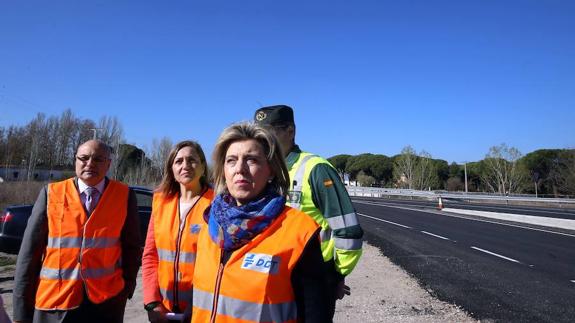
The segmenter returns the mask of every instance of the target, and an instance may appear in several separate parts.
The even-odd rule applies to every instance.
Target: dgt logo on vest
[[[288,202],[291,203],[297,203],[297,204],[301,203],[302,192],[300,191],[293,191],[293,190],[288,192]]]
[[[279,267],[280,258],[275,256],[264,254],[248,253],[244,256],[241,268],[244,269],[251,270],[263,273],[272,274],[277,274]]]

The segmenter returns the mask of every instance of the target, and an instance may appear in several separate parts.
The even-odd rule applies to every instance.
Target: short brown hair
[[[273,189],[281,196],[286,196],[289,188],[289,173],[277,140],[274,134],[265,128],[254,123],[243,122],[234,124],[224,129],[218,139],[214,149],[212,157],[213,167],[212,177],[216,194],[228,193],[225,181],[224,168],[225,156],[230,145],[234,142],[253,139],[259,143],[262,147],[268,163],[274,175],[272,182],[267,185],[272,185]]]
[[[172,169],[172,165],[177,154],[183,147],[190,147],[199,155],[202,165],[204,165],[204,172],[199,180],[203,188],[207,186],[208,172],[208,167],[203,149],[201,147],[197,142],[190,140],[186,140],[178,143],[172,148],[163,166],[164,172],[162,180],[156,191],[162,193],[167,196],[172,196],[180,192],[179,183],[175,179]]]

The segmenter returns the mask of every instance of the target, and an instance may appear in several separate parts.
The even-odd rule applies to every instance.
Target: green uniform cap
[[[270,126],[283,125],[294,124],[293,112],[292,108],[286,105],[276,105],[272,106],[263,107],[257,110],[254,115],[254,120],[257,124],[267,126],[272,125]]]

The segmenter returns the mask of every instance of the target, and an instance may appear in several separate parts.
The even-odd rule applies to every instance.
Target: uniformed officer
[[[314,154],[302,151],[295,143],[296,128],[292,108],[286,105],[276,105],[260,108],[255,112],[254,119],[256,123],[271,128],[277,136],[289,170],[290,184],[288,200],[287,204],[304,212],[312,217],[321,227],[320,238],[325,267],[326,283],[332,297],[327,301],[328,311],[333,318],[336,300],[350,294],[350,289],[345,284],[345,277],[354,269],[362,253],[362,239],[363,233],[349,195],[337,172],[327,160]]]

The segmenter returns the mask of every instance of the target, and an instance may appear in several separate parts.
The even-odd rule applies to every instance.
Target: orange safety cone
[[[444,209],[443,208],[442,198],[440,197],[438,197],[438,209],[440,210]]]

